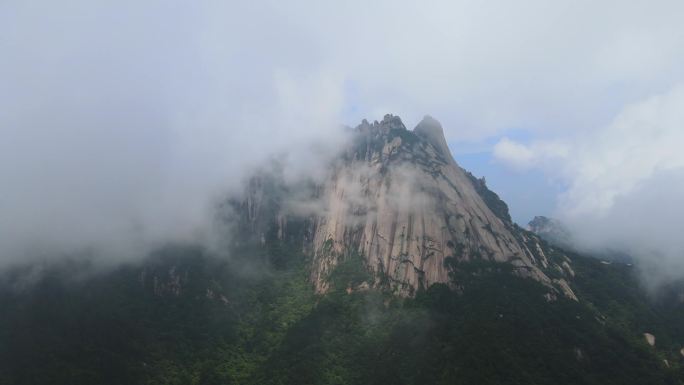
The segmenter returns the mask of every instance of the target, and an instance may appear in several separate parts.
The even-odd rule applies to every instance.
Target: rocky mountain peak
[[[305,204],[298,205],[314,208],[306,219],[304,246],[313,256],[310,277],[317,291],[326,292],[330,286],[329,278],[339,263],[353,257],[360,257],[373,279],[365,285],[387,287],[398,294],[407,295],[436,283],[453,284],[452,276],[470,262],[505,263],[517,275],[537,280],[554,292],[575,298],[563,275],[562,261],[552,261],[545,254],[536,236],[513,225],[506,206],[484,183],[457,165],[448,149],[441,124],[427,115],[412,131],[407,130],[399,117],[387,114],[382,121],[371,124],[364,120],[356,129],[355,137],[347,151],[331,164],[328,177],[319,182],[312,195],[304,198]],[[277,213],[278,234],[288,234],[282,227],[291,222],[286,213]],[[544,272],[548,269],[555,271],[553,280]]]
[[[380,123],[378,123],[379,127],[385,128],[389,130],[395,129],[402,130],[406,130],[406,128],[399,116],[395,116],[391,114],[386,114],[383,119]]]
[[[575,297],[565,280],[555,282],[543,272],[554,263],[549,261],[533,235],[528,236],[512,224],[505,204],[479,180],[458,166],[452,157],[447,145],[441,124],[428,115],[411,131],[407,131],[399,117],[387,114],[380,123],[362,123],[348,156],[335,163],[329,178],[319,190],[322,212],[315,220],[313,242],[314,257],[311,278],[318,291],[327,291],[327,278],[339,262],[353,255],[360,255],[375,279],[370,285],[388,284],[395,292],[408,294],[436,283],[449,283],[451,274],[463,263],[480,260],[509,264],[517,275],[532,278],[569,297]]]
[[[440,153],[442,155],[450,159],[452,159],[445,137],[442,126],[441,126],[440,122],[428,115],[427,114],[414,129],[414,133],[423,138],[434,146]]]
[[[356,131],[367,134],[372,133],[378,135],[384,135],[389,134],[392,130],[403,131],[407,130],[400,117],[390,114],[386,114],[383,119],[379,123],[376,119],[372,124],[367,121],[369,120],[363,119],[360,125],[356,127]]]

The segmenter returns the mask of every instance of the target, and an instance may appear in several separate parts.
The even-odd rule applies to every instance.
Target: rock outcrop
[[[648,344],[648,345],[653,346],[655,346],[655,342],[656,340],[654,335],[650,333],[643,333],[644,338]]]

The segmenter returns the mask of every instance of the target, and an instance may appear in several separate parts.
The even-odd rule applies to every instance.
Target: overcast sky
[[[676,261],[683,260],[684,245],[678,240],[651,242],[643,234],[665,234],[681,227],[684,190],[684,116],[684,1],[446,1],[442,2],[358,1],[189,2],[181,1],[9,1],[0,1],[0,242],[5,245],[76,244],[85,239],[116,244],[123,238],[158,239],[189,234],[202,220],[208,197],[235,186],[246,170],[268,154],[314,142],[335,147],[337,123],[356,125],[362,118],[379,119],[388,112],[400,115],[410,128],[426,113],[441,121],[457,161],[487,180],[508,201],[515,219],[523,225],[534,214],[556,215],[574,223],[601,224],[601,230],[615,229],[633,209],[635,222],[648,224],[648,229],[623,227],[608,238],[619,244],[625,236],[648,243],[646,248]],[[295,172],[310,173],[311,158],[292,157]],[[2,247],[5,261],[17,250]]]

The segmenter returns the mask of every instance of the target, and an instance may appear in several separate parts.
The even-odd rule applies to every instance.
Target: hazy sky
[[[680,226],[667,207],[682,211],[684,191],[683,123],[684,43],[684,1],[376,1],[198,2],[170,1],[10,1],[0,1],[0,239],[5,261],[16,249],[61,243],[71,247],[87,239],[98,245],[136,237],[141,241],[191,234],[204,217],[208,198],[235,186],[249,168],[274,152],[315,142],[335,148],[337,123],[356,125],[362,118],[379,119],[388,112],[400,115],[410,128],[428,113],[441,121],[457,161],[481,175],[508,201],[515,219],[524,224],[534,213],[557,215],[575,223],[598,224],[605,230],[632,208],[642,224],[646,215],[649,231],[621,227],[618,234],[659,233]],[[650,249],[684,260],[684,245],[674,242],[649,244]],[[292,156],[295,172],[311,173],[311,156]],[[653,202],[655,191],[665,191]]]

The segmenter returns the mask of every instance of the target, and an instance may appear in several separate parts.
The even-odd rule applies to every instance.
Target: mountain
[[[190,244],[168,244],[141,261],[105,270],[82,258],[15,267],[0,274],[0,384],[611,384],[684,384],[684,284],[672,285],[656,295],[642,290],[637,267],[622,263],[609,264],[559,247],[512,223],[506,204],[481,180],[459,167],[449,152],[439,123],[427,116],[414,130],[407,130],[399,118],[388,114],[381,122],[364,122],[352,131],[352,139],[325,168],[324,177],[293,181],[285,178],[282,163],[267,165],[246,182],[244,194],[227,199],[216,212],[226,231],[221,250]]]
[[[412,131],[408,131],[398,116],[386,115],[382,121],[371,124],[366,121],[354,129],[352,144],[330,166],[329,176],[315,185],[313,192],[298,199],[317,209],[306,219],[311,234],[304,248],[313,254],[311,278],[318,293],[326,292],[329,287],[328,278],[341,261],[355,254],[363,258],[363,263],[372,275],[371,282],[362,283],[377,288],[382,286],[402,295],[411,295],[436,283],[453,283],[449,276],[460,269],[460,265],[475,261],[506,263],[512,268],[514,274],[536,280],[548,288],[550,297],[560,293],[570,298],[576,299],[567,281],[572,271],[567,256],[560,255],[551,260],[543,251],[538,237],[515,226],[511,221],[506,204],[487,188],[484,180],[477,179],[458,165],[449,152],[440,122],[426,116]],[[262,202],[270,192],[274,206],[264,211],[264,215],[275,216],[269,221],[282,223],[300,222],[302,218],[287,211],[303,202],[293,202],[287,186],[281,187],[280,194],[273,194],[272,186],[277,182],[260,180],[250,184],[243,212],[254,221],[269,223],[268,219],[255,219],[254,202]],[[282,234],[289,232],[285,226],[277,231]],[[549,277],[548,271],[553,271],[554,279]]]
[[[549,243],[568,249],[572,248],[572,240],[570,232],[563,224],[563,223],[555,219],[542,216],[536,216],[528,223],[527,230],[528,230],[536,234]]]

